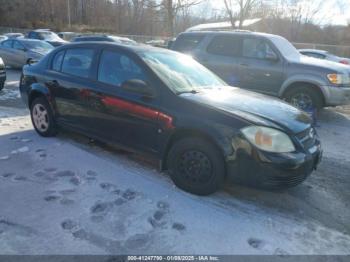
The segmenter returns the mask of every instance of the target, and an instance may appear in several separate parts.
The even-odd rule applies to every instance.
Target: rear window
[[[7,40],[9,41],[5,41],[1,43],[1,45],[7,48],[12,48],[12,42],[14,41],[10,40]]]
[[[178,37],[173,45],[173,48],[174,50],[182,52],[191,51],[197,47],[201,42],[204,38],[204,35],[183,35]]]
[[[218,55],[229,56],[237,56],[239,55],[240,43],[240,38],[236,36],[230,35],[221,35],[214,37],[210,44],[209,45],[207,51],[212,54]]]
[[[62,72],[65,73],[85,78],[88,78],[90,73],[91,68],[94,54],[94,49],[89,49],[78,48],[74,49],[71,49],[66,51],[63,62],[62,67]]]

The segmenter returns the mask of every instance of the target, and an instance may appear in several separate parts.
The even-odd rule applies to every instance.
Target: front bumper
[[[341,87],[329,86],[325,86],[324,88],[323,86],[325,96],[325,100],[326,106],[334,106],[350,104],[350,87]]]
[[[322,150],[320,142],[317,140],[314,146],[303,152],[284,153],[282,154],[265,152],[250,146],[238,149],[233,160],[227,160],[227,170],[229,179],[233,182],[258,187],[274,189],[294,187],[301,183],[316,169],[322,158]]]

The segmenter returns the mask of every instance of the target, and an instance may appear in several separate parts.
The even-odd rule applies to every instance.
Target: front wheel
[[[220,150],[213,144],[201,138],[185,138],[175,143],[170,150],[167,161],[170,174],[171,177],[176,186],[183,190],[196,195],[209,195],[219,190],[224,182],[225,174],[225,164]]]
[[[286,96],[285,94],[286,101],[296,107],[306,111],[309,110],[315,109],[320,110],[323,106],[323,102],[321,94],[318,91],[311,87],[304,86],[300,86],[300,87],[291,88],[291,90],[287,92]]]
[[[50,137],[55,135],[57,131],[53,114],[50,106],[46,99],[43,97],[39,97],[34,100],[31,105],[31,117],[33,125],[38,134],[44,137]]]

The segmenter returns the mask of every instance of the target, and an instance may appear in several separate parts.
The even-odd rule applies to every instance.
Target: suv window
[[[12,44],[13,40],[7,40],[9,41],[5,41],[1,43],[1,45],[7,48],[12,48]]]
[[[212,54],[218,55],[231,56],[238,56],[239,54],[240,42],[240,38],[236,36],[232,35],[218,35],[220,36],[215,36],[209,45],[207,49],[208,52]]]
[[[264,39],[256,38],[245,38],[243,42],[243,55],[244,57],[260,59],[266,59],[269,55],[270,54],[274,54],[272,55],[277,56],[270,46]]]
[[[62,68],[62,72],[68,74],[77,76],[87,78],[89,77],[90,71],[92,64],[94,53],[94,49],[89,49],[77,48],[75,49],[69,49],[67,50],[63,60]]]
[[[31,32],[28,34],[28,38],[37,39],[38,39],[38,36],[36,32]]]
[[[204,35],[181,35],[183,36],[179,36],[177,40],[175,41],[173,49],[177,51],[183,52],[190,51],[196,48],[204,38]]]
[[[61,51],[56,54],[55,54],[54,58],[52,62],[52,70],[57,71],[61,71],[61,68],[64,55],[65,51],[63,51],[65,50]]]
[[[99,65],[98,76],[98,81],[109,84],[119,86],[125,81],[133,79],[143,80],[144,81],[146,80],[146,76],[142,68],[135,63],[132,59],[127,56],[122,54],[115,51],[107,51],[107,50],[102,53]]]

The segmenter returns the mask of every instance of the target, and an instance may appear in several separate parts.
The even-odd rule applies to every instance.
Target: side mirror
[[[267,54],[266,52],[266,56],[265,59],[271,61],[275,62],[279,61],[279,57],[273,52],[268,52]]]
[[[125,91],[132,93],[141,95],[145,97],[149,97],[151,98],[155,96],[155,94],[154,89],[147,85],[147,83],[142,80],[136,79],[130,79],[132,80],[128,80],[122,83],[121,88]]]
[[[32,58],[28,58],[26,61],[27,66],[28,65],[31,65],[38,62],[39,61]]]

